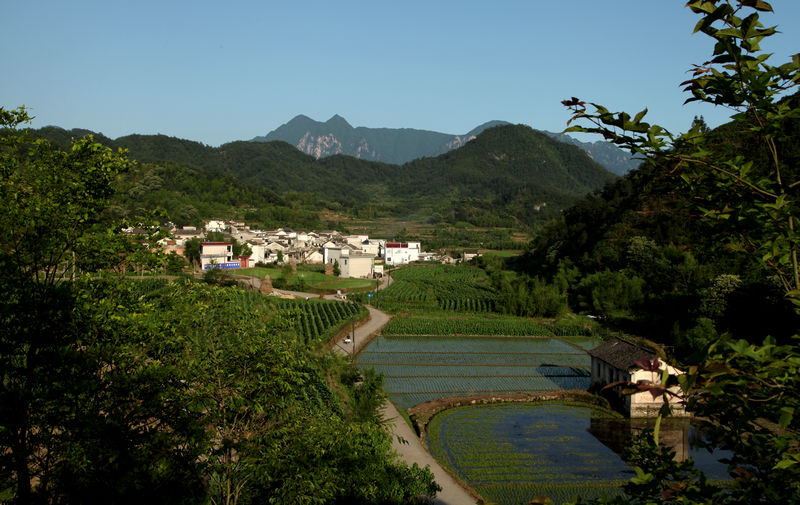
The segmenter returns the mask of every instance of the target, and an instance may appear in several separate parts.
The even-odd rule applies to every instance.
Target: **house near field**
[[[371,278],[374,274],[374,256],[362,252],[348,245],[337,247],[325,247],[325,263],[333,265],[338,262],[340,273],[340,277],[345,278],[357,277],[360,278]]]
[[[201,245],[201,266],[203,270],[208,270],[213,268],[230,269],[242,268],[243,263],[245,269],[247,266],[247,257],[237,258],[233,258],[232,247],[232,242],[203,242]]]
[[[481,254],[479,250],[475,249],[476,250],[464,250],[463,253],[463,260],[464,262],[468,262],[472,260],[477,257],[481,256]]]
[[[419,261],[420,257],[420,242],[396,243],[398,242],[387,242],[385,245],[385,262],[389,265],[396,265],[407,264],[415,261]]]
[[[591,357],[591,383],[590,390],[601,391],[607,385],[619,382],[643,385],[661,385],[661,370],[667,369],[672,376],[683,373],[659,359],[659,372],[645,370],[637,363],[646,360],[651,363],[658,356],[653,351],[619,338],[613,338],[588,352]],[[603,390],[610,401],[631,417],[656,417],[663,404],[664,396],[654,396],[648,391],[641,391],[631,395],[622,395],[622,385]],[[679,416],[688,415],[676,397],[667,394],[674,415]],[[672,393],[679,393],[680,387],[671,388]]]

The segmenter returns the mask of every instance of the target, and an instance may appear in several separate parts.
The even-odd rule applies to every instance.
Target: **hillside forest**
[[[158,135],[133,135],[113,140],[96,133],[93,140],[113,149],[125,149],[129,158],[138,162],[121,176],[109,210],[113,218],[133,220],[142,214],[153,213],[180,226],[202,224],[203,219],[225,216],[267,229],[287,226],[302,229],[337,229],[346,231],[356,222],[405,221],[428,230],[425,239],[435,247],[460,245],[458,229],[469,228],[473,235],[484,233],[484,241],[500,248],[519,248],[522,243],[513,243],[512,235],[525,236],[581,196],[616,178],[577,147],[551,139],[548,135],[521,125],[504,125],[488,129],[467,145],[436,157],[422,158],[398,166],[339,155],[316,159],[281,141],[261,142],[235,142],[214,148],[195,142]],[[89,131],[46,127],[30,132],[62,148]],[[394,239],[411,239],[398,231]]]

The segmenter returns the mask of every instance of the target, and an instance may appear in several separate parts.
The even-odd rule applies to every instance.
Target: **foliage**
[[[74,503],[146,501],[156,503],[410,503],[437,490],[429,470],[400,464],[391,453],[391,436],[372,419],[349,420],[340,399],[326,380],[326,364],[295,331],[295,319],[283,313],[284,303],[253,293],[186,280],[170,283],[162,279],[125,280],[117,277],[80,276],[73,269],[73,253],[94,232],[110,197],[117,174],[128,166],[127,160],[87,138],[76,141],[68,151],[53,150],[45,141],[31,141],[14,128],[27,118],[24,110],[0,111],[3,127],[0,150],[1,190],[7,211],[0,216],[5,232],[0,247],[0,285],[4,295],[0,308],[0,500],[11,503]],[[340,321],[330,315],[317,329],[323,334]],[[347,317],[360,312],[347,304]]]
[[[800,118],[797,94],[788,95],[800,82],[800,57],[778,67],[767,63],[769,55],[761,53],[760,44],[763,39],[776,33],[775,27],[764,28],[758,20],[758,10],[772,11],[768,2],[738,2],[737,8],[729,1],[694,1],[687,4],[692,11],[703,16],[694,29],[715,39],[713,58],[708,62],[694,67],[692,78],[684,82],[685,90],[693,95],[686,102],[699,101],[729,107],[736,112],[732,117],[744,131],[744,141],[755,143],[754,151],[747,156],[743,153],[734,156],[727,150],[716,145],[697,123],[685,134],[677,137],[660,127],[643,121],[646,109],[632,118],[626,113],[613,113],[601,105],[592,104],[596,112],[587,112],[586,103],[574,98],[563,102],[575,112],[571,121],[585,120],[595,125],[591,127],[575,126],[567,130],[599,133],[615,143],[644,156],[647,161],[669,171],[676,171],[695,195],[703,195],[704,202],[698,205],[706,217],[725,221],[735,238],[730,245],[764,260],[765,264],[779,277],[786,292],[793,297],[800,286],[800,266],[797,259],[797,240],[794,231],[798,211],[795,196],[797,174],[794,169],[793,151],[785,148],[794,140],[793,124]],[[753,9],[752,13],[743,18],[739,17],[741,9]]]
[[[193,238],[186,241],[184,248],[184,256],[194,265],[199,266],[200,264],[202,251],[201,240],[198,238]]]
[[[800,267],[797,250],[800,243],[796,229],[798,216],[796,135],[800,109],[797,88],[800,83],[800,55],[780,66],[771,65],[759,46],[763,39],[776,33],[775,27],[762,27],[758,13],[773,10],[769,2],[752,0],[688,1],[687,6],[701,18],[694,29],[714,39],[713,59],[694,68],[691,78],[683,83],[692,100],[725,106],[734,110],[731,138],[719,139],[697,123],[685,134],[676,137],[659,126],[643,122],[646,109],[632,117],[626,113],[614,113],[595,103],[589,112],[586,103],[576,98],[563,102],[575,112],[572,120],[588,121],[592,127],[574,126],[571,130],[595,132],[646,157],[650,169],[679,176],[694,199],[693,205],[708,222],[729,234],[728,247],[746,254],[752,263],[776,277],[786,298],[800,306]],[[630,495],[616,499],[615,503],[720,503],[795,503],[800,500],[796,405],[798,350],[796,337],[787,345],[777,345],[769,338],[762,344],[722,340],[710,347],[703,364],[678,377],[685,393],[688,409],[709,420],[714,440],[733,451],[728,471],[735,480],[726,485],[712,486],[690,469],[671,467],[667,457],[640,457],[638,463],[647,465],[626,490]]]
[[[171,370],[143,359],[136,349],[148,343],[149,335],[139,335],[116,316],[125,296],[106,282],[91,283],[77,275],[77,267],[103,264],[85,254],[103,242],[92,235],[120,238],[99,221],[118,174],[131,166],[126,158],[94,142],[90,136],[76,141],[66,151],[56,150],[43,140],[33,140],[16,128],[29,119],[25,110],[0,110],[3,129],[0,148],[0,194],[6,207],[0,217],[4,232],[0,244],[0,288],[5,292],[0,308],[0,481],[3,495],[21,503],[55,501],[81,504],[100,493],[113,503],[130,494],[191,503],[201,492],[202,485],[196,473],[202,447],[201,426],[174,401],[184,387],[172,380]],[[109,257],[138,251],[129,241],[122,239],[102,244]]]
[[[613,272],[608,269],[582,278],[576,289],[577,295],[581,301],[578,307],[604,317],[619,315],[620,312],[627,313],[643,302],[644,298],[643,292],[644,280],[638,277],[630,278],[622,272]]]
[[[546,283],[537,277],[523,276],[510,280],[500,271],[492,277],[492,283],[498,293],[499,301],[497,305],[497,310],[504,313],[530,317],[559,317],[568,310],[566,294],[556,286]]]
[[[181,274],[183,270],[187,263],[185,259],[173,251],[167,256],[165,269],[167,274],[176,275]]]

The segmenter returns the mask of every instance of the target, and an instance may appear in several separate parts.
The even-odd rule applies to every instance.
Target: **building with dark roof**
[[[631,394],[623,394],[623,383],[644,386],[650,385],[661,386],[661,371],[666,368],[671,376],[683,373],[659,359],[659,371],[647,371],[637,363],[652,362],[658,357],[653,351],[619,338],[612,338],[588,352],[591,357],[591,383],[590,390],[602,392],[614,405],[631,417],[655,417],[663,406],[664,396],[668,398],[674,415],[686,415],[684,408],[677,397],[669,394],[655,396],[646,390]],[[678,393],[680,388],[671,388],[671,392]],[[620,384],[604,390],[608,385],[616,383]]]

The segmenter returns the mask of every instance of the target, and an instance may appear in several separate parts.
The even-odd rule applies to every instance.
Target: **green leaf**
[[[794,408],[790,407],[784,407],[780,409],[780,413],[779,424],[782,428],[786,428],[791,422],[793,418],[794,414]]]

